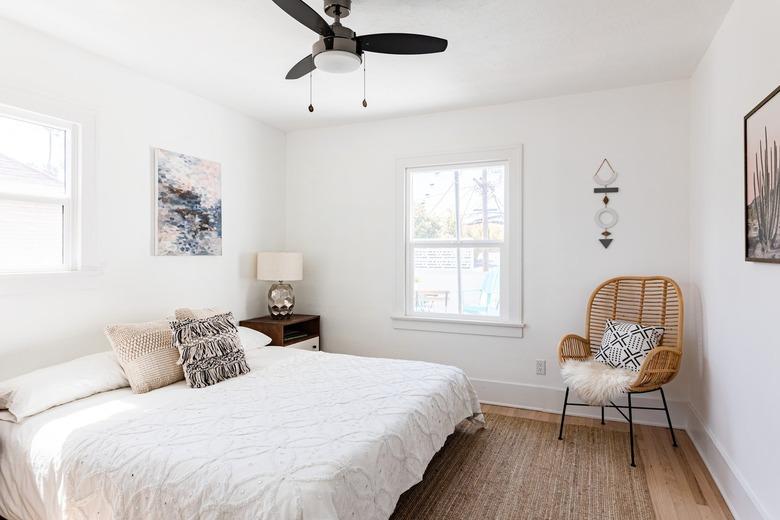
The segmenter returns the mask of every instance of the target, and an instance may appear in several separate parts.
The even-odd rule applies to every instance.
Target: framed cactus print
[[[744,117],[745,189],[745,261],[780,263],[780,94],[780,86]]]

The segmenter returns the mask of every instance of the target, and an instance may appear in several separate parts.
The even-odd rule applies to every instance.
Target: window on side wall
[[[78,237],[79,207],[77,198],[79,174],[79,125],[65,120],[0,105],[0,273],[20,273],[66,271],[77,269],[79,260]]]
[[[399,175],[403,177],[403,242],[399,259],[402,263],[402,298],[396,317],[396,327],[496,335],[519,336],[522,327],[521,316],[521,178],[519,149],[506,149],[401,161]]]

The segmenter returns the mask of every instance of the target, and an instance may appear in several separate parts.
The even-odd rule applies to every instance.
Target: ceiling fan
[[[341,19],[347,17],[351,10],[351,0],[324,0],[324,12],[336,20],[330,25],[314,10],[302,0],[272,0],[282,9],[299,22],[319,35],[319,40],[313,44],[312,53],[301,60],[285,75],[288,80],[301,78],[317,69],[333,73],[345,73],[357,70],[363,61],[362,54],[366,52],[407,55],[437,53],[442,52],[447,48],[448,42],[444,39],[423,35],[400,33],[384,33],[359,36],[351,29],[341,24]]]

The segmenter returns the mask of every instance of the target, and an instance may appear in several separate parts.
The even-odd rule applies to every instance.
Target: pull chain
[[[368,104],[366,98],[366,54],[363,54],[363,88],[364,98],[362,102],[362,106],[367,109]]]
[[[309,73],[310,83],[310,103],[308,107],[308,109],[310,113],[314,112],[313,99],[313,73]]]

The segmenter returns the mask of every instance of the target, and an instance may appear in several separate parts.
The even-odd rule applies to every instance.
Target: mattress
[[[388,519],[401,493],[420,480],[428,463],[462,419],[483,420],[476,394],[464,373],[459,368],[422,362],[371,358],[269,347],[246,351],[251,373],[202,389],[190,389],[182,382],[138,396],[126,388],[99,394],[50,409],[18,424],[0,422],[0,514],[10,520],[63,519],[165,519],[188,518],[219,519]]]

